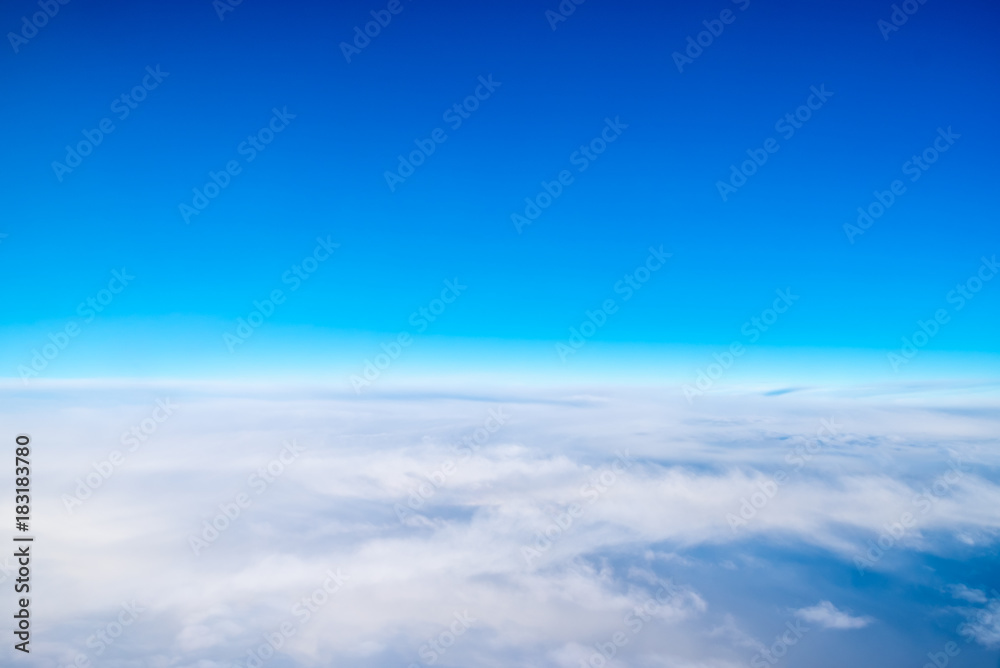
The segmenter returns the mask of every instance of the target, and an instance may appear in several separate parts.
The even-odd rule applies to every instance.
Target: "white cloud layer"
[[[829,393],[753,394],[707,399],[691,409],[679,394],[640,389],[406,393],[358,398],[325,392],[191,387],[85,390],[67,387],[27,392],[3,390],[3,433],[29,432],[33,439],[37,654],[48,665],[69,665],[80,655],[124,668],[135,666],[221,668],[264,656],[264,666],[582,666],[605,660],[608,666],[742,666],[782,629],[787,611],[826,629],[862,629],[883,615],[858,595],[806,585],[762,600],[749,590],[738,595],[713,584],[725,574],[747,584],[773,577],[778,566],[765,550],[802,550],[853,572],[856,557],[888,531],[893,541],[866,569],[890,575],[907,556],[993,549],[1000,534],[996,397],[905,394],[858,397]],[[100,636],[134,600],[139,619],[106,643]],[[178,405],[172,416],[150,422],[159,398]],[[132,452],[121,438],[135,426],[144,437]],[[803,658],[820,647],[809,636],[793,649]],[[993,643],[996,626],[980,624],[977,638]],[[892,534],[906,512],[916,521]],[[844,612],[829,602],[853,595]],[[818,436],[823,419],[841,426]],[[286,442],[304,449],[291,457]],[[13,515],[6,499],[0,517]]]

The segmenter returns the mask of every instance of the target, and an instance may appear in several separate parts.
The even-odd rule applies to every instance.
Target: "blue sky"
[[[173,368],[225,376],[236,370],[221,336],[282,282],[282,274],[313,251],[319,235],[341,246],[242,349],[250,369],[309,369],[311,359],[344,357],[349,367],[407,326],[409,314],[434,299],[446,279],[460,278],[469,291],[425,333],[425,365],[447,364],[449,347],[474,347],[485,367],[493,351],[522,350],[503,359],[559,361],[553,347],[608,297],[622,308],[593,338],[588,354],[606,364],[624,363],[634,344],[683,362],[693,346],[713,350],[740,338],[741,325],[771,304],[775,290],[790,288],[802,299],[762,340],[778,361],[798,348],[881,360],[939,308],[953,309],[947,294],[1000,250],[992,208],[996,168],[995,6],[985,2],[926,3],[886,40],[876,23],[893,13],[890,4],[814,2],[583,3],[553,30],[546,15],[557,3],[521,2],[498,5],[404,2],[389,24],[347,63],[339,45],[385,5],[302,3],[290,7],[247,0],[220,18],[210,2],[67,4],[29,40],[3,52],[3,82],[11,92],[0,115],[8,129],[0,271],[9,289],[2,318],[3,374],[9,376],[123,266],[137,278],[45,373],[49,375],[170,375]],[[996,354],[1000,283],[989,284],[928,343],[926,351]],[[384,174],[438,127],[448,136],[413,174],[391,192]],[[178,208],[233,159],[241,170],[203,212],[185,222]],[[673,257],[627,304],[613,287],[660,246]],[[108,117],[115,127],[78,167],[58,179],[51,164]],[[854,244],[843,229],[898,178],[907,189]],[[532,224],[518,231],[510,219],[565,169],[574,180]],[[773,137],[779,148],[724,202],[716,184]],[[733,21],[680,73],[672,57],[725,9]],[[940,127],[961,136],[914,182],[903,164],[932,145]],[[238,146],[269,123],[275,107],[295,116],[251,162]],[[628,127],[582,172],[572,154],[600,134],[609,117]],[[833,93],[788,139],[774,124],[807,102],[815,85]],[[158,66],[167,74],[123,120],[112,104]],[[476,91],[481,76],[499,84],[455,130],[443,114]],[[4,7],[0,25],[12,31],[38,6],[20,1]],[[956,372],[981,372],[982,364],[965,361]]]

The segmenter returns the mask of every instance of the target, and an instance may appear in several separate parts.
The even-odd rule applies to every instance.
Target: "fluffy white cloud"
[[[972,589],[963,584],[949,586],[949,590],[954,598],[973,603],[984,603],[988,600],[985,592],[977,589]]]
[[[813,606],[799,609],[795,611],[795,616],[805,621],[814,623],[828,629],[858,629],[869,625],[873,620],[868,617],[853,616],[840,610],[829,601],[823,601]]]
[[[10,432],[29,432],[35,441],[35,518],[39,543],[38,654],[62,665],[82,654],[97,659],[91,634],[115,621],[120,602],[137,600],[145,611],[105,650],[123,666],[224,666],[259,654],[270,637],[289,665],[400,666],[419,664],[495,666],[577,666],[595,656],[630,666],[730,666],[743,664],[785,624],[780,612],[808,601],[772,605],[771,613],[712,583],[723,572],[750,583],[779,569],[752,551],[762,544],[809,548],[852,570],[854,557],[907,511],[918,519],[872,567],[890,572],[898,555],[948,552],[948,537],[989,547],[1000,530],[1000,488],[995,484],[997,410],[980,396],[982,410],[931,394],[858,398],[832,393],[706,397],[692,410],[680,394],[639,389],[405,393],[357,398],[314,389],[211,387],[86,388],[67,383],[34,392],[3,390],[0,419]],[[834,628],[859,628],[870,620],[844,614],[825,599],[842,600],[830,592],[819,605],[798,610],[815,623]],[[132,452],[120,436],[150,417],[158,398],[169,397],[179,406]],[[294,439],[305,451],[281,462],[283,443]],[[343,586],[328,585],[331,571],[347,577]],[[843,426],[817,436],[824,419]],[[66,497],[88,496],[67,511]],[[107,470],[116,449],[125,460]],[[206,542],[195,555],[192,535]]]
[[[983,608],[967,611],[968,621],[967,625],[963,627],[963,633],[984,646],[994,648],[1000,646],[1000,601],[994,600],[987,606]]]

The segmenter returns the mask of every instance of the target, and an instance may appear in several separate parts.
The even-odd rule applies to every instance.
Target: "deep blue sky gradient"
[[[139,376],[145,362],[201,354],[226,358],[221,333],[280,283],[283,272],[311,252],[319,234],[342,246],[248,343],[277,356],[322,351],[341,340],[377,341],[406,328],[408,315],[438,294],[444,279],[459,277],[470,289],[427,334],[489,346],[515,342],[554,358],[553,345],[613,292],[616,281],[644,261],[652,244],[674,254],[669,263],[595,335],[594,343],[724,346],[740,338],[740,325],[772,302],[775,289],[791,287],[802,299],[762,342],[777,349],[889,351],[946,301],[947,292],[1000,250],[995,208],[997,173],[997,5],[978,0],[929,1],[886,41],[875,24],[891,14],[891,2],[752,2],[744,12],[731,2],[660,3],[587,1],[553,32],[544,14],[556,1],[481,3],[404,1],[404,10],[348,64],[338,47],[385,2],[277,4],[246,0],[220,21],[210,1],[84,3],[73,0],[15,54],[5,39],[0,48],[5,146],[0,282],[6,286],[0,338],[6,342],[0,374],[8,375],[107,282],[112,269],[127,267],[138,278],[79,339],[79,357],[110,364],[126,355]],[[850,244],[841,227],[900,175],[902,165],[950,125],[962,138],[865,234]],[[1000,353],[1000,280],[983,290],[927,347],[936,351]],[[275,106],[298,116],[189,226],[177,207],[237,154],[237,144],[267,123]],[[509,217],[569,164],[572,151],[599,134],[606,118],[619,118],[630,127],[529,227],[518,234]],[[50,164],[111,112],[111,101],[141,82],[146,67],[160,65],[170,76],[60,184]],[[770,136],[782,147],[725,203],[714,184]],[[439,126],[449,137],[394,193],[382,174]],[[681,74],[670,56],[728,7],[737,19]],[[835,94],[792,138],[783,140],[773,126],[821,84]],[[441,116],[489,74],[502,86],[456,131]],[[14,31],[37,4],[18,0],[0,9],[0,29]]]

